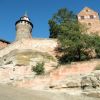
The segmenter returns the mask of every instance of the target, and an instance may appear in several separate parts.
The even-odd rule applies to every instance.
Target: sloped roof
[[[80,15],[83,14],[83,12],[86,13],[86,14],[90,12],[90,13],[95,13],[95,14],[98,14],[97,12],[88,7],[84,7],[77,15]],[[86,10],[89,10],[89,12],[86,12]],[[84,11],[85,11],[85,12]]]
[[[10,42],[3,39],[0,39],[0,41],[4,42],[8,44],[10,44]]]

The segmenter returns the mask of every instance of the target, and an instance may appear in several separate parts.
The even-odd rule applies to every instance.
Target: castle
[[[16,40],[21,40],[23,38],[32,38],[32,31],[33,25],[27,15],[25,14],[24,16],[19,19],[21,20],[19,20],[15,23],[16,29]]]
[[[32,31],[33,25],[27,15],[23,15],[15,24],[16,28],[16,40],[12,43],[10,44],[6,41],[1,41],[4,45],[5,43],[9,45],[7,45],[1,46],[3,47],[0,51],[0,82],[11,82],[12,80],[16,80],[20,78],[23,79],[26,77],[31,78],[29,77],[34,77],[34,72],[32,72],[32,67],[36,66],[37,63],[44,63],[45,72],[49,72],[50,70],[56,68],[53,66],[57,66],[57,60],[55,56],[56,55],[55,48],[58,47],[58,44],[56,39],[48,39],[32,38]]]
[[[99,14],[93,10],[87,7],[83,8],[77,15],[78,21],[83,24],[88,28],[87,32],[88,34],[93,33],[98,33],[96,34],[100,35],[100,23]],[[32,39],[32,31],[33,25],[29,18],[28,17],[26,13],[23,17],[21,17],[18,21],[17,20],[15,24],[16,28],[16,41],[20,40],[24,38],[25,40],[25,38],[28,39]],[[6,46],[10,44],[11,43],[5,40],[1,39],[0,40],[0,49],[2,49],[6,47]]]
[[[86,7],[81,11],[79,11],[81,12],[77,15],[78,19],[79,22],[87,26],[88,30],[86,31],[89,33],[98,33],[96,34],[100,35],[100,23],[99,14],[93,10],[87,7]]]
[[[73,85],[72,85],[75,80],[77,82],[76,78],[72,79],[74,78],[71,76],[72,80],[68,81],[65,82],[66,76],[72,75],[74,76],[79,74],[80,75],[78,81],[79,79],[79,84],[75,83],[74,88],[82,86],[80,84],[81,81],[80,78],[82,74],[92,72],[90,71],[94,70],[95,66],[100,65],[100,61],[89,61],[85,63],[83,62],[75,64],[73,63],[70,67],[69,64],[66,68],[66,66],[60,67],[58,69],[58,62],[56,56],[55,48],[58,47],[58,44],[56,39],[41,39],[37,38],[37,39],[32,38],[32,31],[33,25],[27,15],[23,15],[15,24],[16,28],[16,41],[10,44],[10,43],[4,40],[0,40],[0,41],[2,44],[3,45],[0,44],[1,49],[0,52],[0,83],[4,83],[11,84],[15,86],[21,87],[36,88],[41,89],[39,88],[53,87],[58,86],[57,88],[59,89],[59,85],[63,88],[68,87],[66,88],[71,87],[71,89]],[[90,28],[88,32],[91,32],[94,28],[95,26],[95,30],[92,31],[94,32],[99,32],[99,18],[98,13],[95,12],[89,8],[85,7],[78,15],[78,20],[82,23],[83,23],[87,24]],[[48,74],[45,76],[36,77],[35,71],[34,73],[32,70],[32,68],[39,62],[44,62],[44,64],[45,72]],[[64,84],[58,83],[58,81],[60,82],[64,82]]]

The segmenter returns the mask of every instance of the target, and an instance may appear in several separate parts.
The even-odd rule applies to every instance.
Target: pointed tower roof
[[[27,11],[26,10],[24,16],[28,17]]]
[[[26,11],[24,15],[24,16],[21,17],[21,20],[31,21],[30,20],[28,16]]]

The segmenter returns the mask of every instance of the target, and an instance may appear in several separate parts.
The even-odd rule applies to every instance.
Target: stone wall
[[[98,13],[87,7],[86,7],[81,11],[80,12],[77,16],[78,16],[78,21],[83,24],[88,28],[87,31],[89,33],[96,33],[97,32],[100,36],[100,21]]]
[[[0,50],[0,57],[1,57],[7,54],[13,50],[17,49],[20,50],[27,49],[31,49],[42,52],[47,52],[53,56],[55,53],[55,51],[54,53],[55,49],[58,45],[57,40],[51,39],[23,39],[19,41],[16,41],[13,43],[9,45],[5,48],[2,50]]]
[[[24,20],[21,24],[21,22],[16,25],[16,40],[20,40],[20,39],[24,38],[28,39],[26,38],[32,38],[32,29],[31,25],[26,22],[25,24]]]

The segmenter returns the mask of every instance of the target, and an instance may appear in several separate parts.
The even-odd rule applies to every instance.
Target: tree
[[[50,28],[49,30],[50,32],[50,36],[48,37],[53,38],[57,38],[60,30],[60,26],[62,23],[70,22],[72,20],[77,20],[76,16],[71,12],[70,12],[65,8],[61,8],[63,9],[59,9],[57,13],[55,13],[51,19],[50,19],[48,23]],[[68,24],[69,24],[70,23],[68,23]]]
[[[76,22],[71,24],[67,27],[66,24],[64,27],[63,25],[63,29],[61,26],[61,33],[60,31],[58,39],[61,45],[61,48],[63,48],[62,50],[63,54],[61,58],[60,59],[61,62],[65,62],[78,61],[82,60],[89,59],[89,58],[87,50],[91,49],[91,51],[93,47],[90,41],[91,41],[91,37],[89,35],[85,34],[83,34],[83,32],[81,28],[82,28],[80,24]]]
[[[56,24],[57,23],[52,20],[49,20],[49,25],[50,27],[49,32],[50,30],[50,34],[49,38],[57,38],[57,34],[59,30],[59,26]]]
[[[52,28],[50,25],[50,37],[55,38],[55,37],[59,39],[58,40],[62,49],[63,55],[62,53],[62,57],[59,58],[59,60],[62,64],[63,63],[74,61],[78,61],[82,60],[89,59],[89,53],[86,51],[91,50],[92,50],[93,46],[91,43],[92,43],[91,36],[90,36],[86,34],[87,32],[87,28],[83,25],[80,24],[77,19],[76,15],[75,15],[71,12],[64,8],[65,9],[62,9],[58,10],[58,11],[53,17],[50,21],[52,22]],[[48,24],[51,25],[51,23]],[[56,32],[56,37],[55,35]],[[57,28],[54,28],[55,27]]]
[[[94,47],[96,53],[96,57],[99,58],[100,58],[100,36],[96,34],[93,34],[91,40],[92,44]]]

